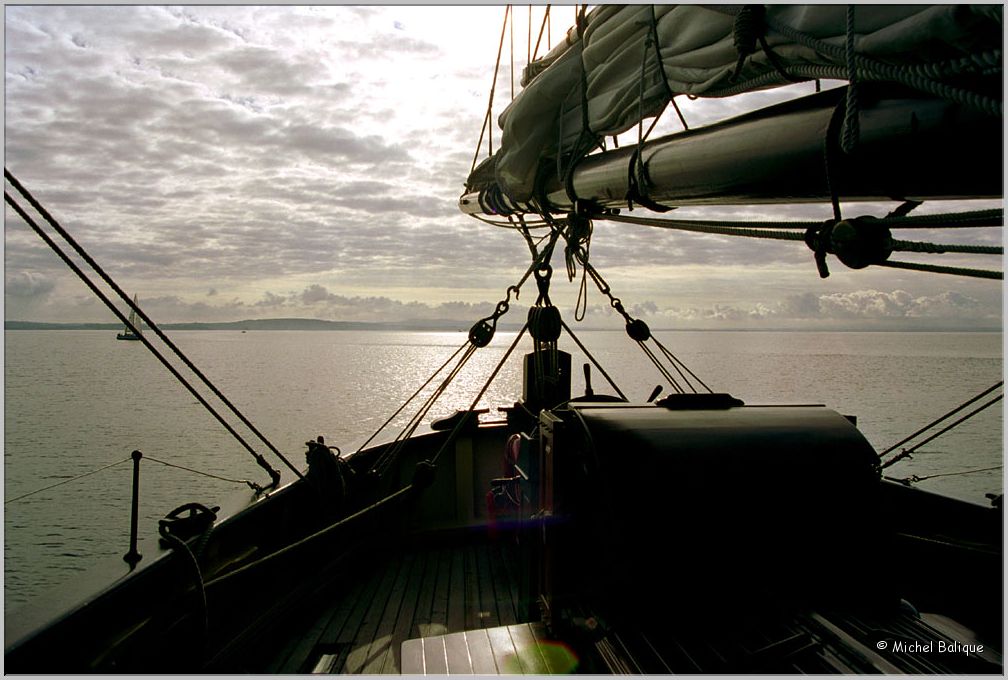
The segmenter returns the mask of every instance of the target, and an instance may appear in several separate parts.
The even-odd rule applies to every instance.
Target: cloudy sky
[[[301,317],[341,320],[453,319],[463,324],[487,315],[527,267],[528,249],[520,236],[461,215],[455,206],[472,161],[488,99],[503,11],[497,7],[6,6],[5,11],[5,166],[35,194],[126,290],[139,294],[144,309],[159,322]],[[592,260],[628,308],[656,327],[950,327],[1001,327],[1001,283],[882,269],[851,271],[834,262],[830,279],[819,279],[810,252],[800,243],[744,241],[598,222],[591,246]],[[8,208],[5,214],[5,319],[44,321],[111,321],[115,319]],[[685,102],[685,113],[693,127],[727,114],[735,102]],[[589,294],[588,322],[618,328],[606,302],[595,290]],[[529,10],[515,13],[515,71],[524,67]],[[1000,242],[1000,230],[962,230],[952,235],[960,242]],[[556,281],[552,298],[570,314],[577,287]],[[1000,269],[1000,259],[943,257],[942,263]],[[501,105],[510,98],[510,61],[505,55],[497,90]],[[559,35],[573,21],[572,7],[556,8],[553,31]],[[850,207],[854,214],[882,215],[895,205]],[[949,235],[901,231],[898,237],[950,241]],[[814,207],[792,215],[826,219],[829,207]],[[742,101],[750,106],[784,95],[760,93]],[[760,210],[735,209],[731,216],[761,217]],[[676,129],[671,119],[653,134]],[[520,300],[534,301],[531,283]],[[543,8],[533,10],[536,31]]]

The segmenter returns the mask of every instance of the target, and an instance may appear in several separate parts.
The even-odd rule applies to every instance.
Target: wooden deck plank
[[[492,571],[488,554],[489,546],[484,545],[475,550],[476,566],[478,575],[480,608],[479,613],[480,626],[486,628],[496,627],[502,625],[499,613],[499,605]]]
[[[465,577],[463,549],[452,550],[451,561],[449,593],[447,603],[446,632],[454,632],[465,630]]]
[[[464,631],[450,634],[444,636],[444,641],[448,670],[449,674],[473,674],[473,669]]]
[[[411,621],[416,598],[417,570],[422,576],[423,564],[426,560],[426,552],[411,553],[405,560],[392,592],[389,598],[372,641],[365,657],[365,662],[359,673],[380,673],[389,654],[396,655],[402,642],[402,637],[397,643],[394,639],[394,632],[400,624],[400,619],[404,616],[408,617],[407,628]]]
[[[319,608],[311,624],[305,628],[303,632],[292,639],[292,644],[282,653],[277,655],[264,669],[265,674],[298,673],[307,658],[339,608],[336,602]],[[337,602],[344,600],[350,595],[344,588],[338,592],[343,596],[338,598]]]
[[[365,668],[365,672],[372,672],[386,674],[395,674],[399,672],[399,652],[402,644],[409,636],[418,607],[418,602],[421,592],[421,586],[428,570],[428,563],[436,559],[426,550],[418,554],[412,565],[398,613],[393,626],[389,627],[388,635],[389,639],[385,653],[372,664]],[[380,631],[378,635],[384,635],[384,631]]]
[[[464,633],[470,652],[470,659],[474,673],[478,675],[494,675],[499,672],[495,662],[489,638],[485,629],[478,629]]]
[[[501,550],[501,546],[493,542],[488,547],[486,552],[489,564],[491,577],[493,584],[498,617],[500,625],[511,625],[519,622],[518,615],[517,589],[513,580],[508,573]]]
[[[464,575],[464,595],[465,599],[464,612],[464,631],[482,627],[482,621],[480,605],[479,580],[476,564],[476,548],[470,544],[464,551],[465,570]]]
[[[377,633],[386,620],[397,615],[410,566],[415,556],[409,552],[399,562],[398,569],[394,569],[394,577],[384,579],[363,620],[352,642],[352,648],[347,657],[344,667],[344,673],[360,673],[371,660],[376,651],[372,649],[375,644],[382,644],[377,639]]]
[[[412,637],[421,637],[432,634],[439,634],[447,631],[452,557],[448,550],[438,550],[435,585],[431,603],[431,610],[427,626],[422,627],[424,621],[416,620],[411,633]],[[438,626],[442,630],[437,630]]]

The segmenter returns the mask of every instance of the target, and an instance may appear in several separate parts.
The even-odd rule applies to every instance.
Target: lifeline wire
[[[82,474],[24,494],[13,498],[4,499],[4,504],[20,500],[30,496],[83,478],[97,473],[131,460],[131,456],[124,459]]]

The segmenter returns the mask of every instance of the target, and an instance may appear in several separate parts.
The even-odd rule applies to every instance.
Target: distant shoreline
[[[162,330],[207,331],[352,331],[356,330],[468,332],[469,324],[444,320],[384,322],[331,321],[315,319],[282,318],[247,320],[232,322],[184,322],[160,324]],[[699,332],[869,332],[945,332],[968,333],[972,332],[1003,333],[1003,327],[958,328],[938,325],[907,328],[879,324],[858,328],[830,326],[800,328],[790,327],[747,328],[741,327],[707,328],[698,327],[652,328],[656,332],[692,331]],[[59,323],[7,320],[4,325],[5,331],[31,330],[50,330],[59,331],[76,330],[121,331],[123,327],[121,323]],[[498,327],[505,331],[518,331],[521,325],[501,323]],[[592,328],[585,327],[577,330],[597,330],[622,331],[622,327]]]

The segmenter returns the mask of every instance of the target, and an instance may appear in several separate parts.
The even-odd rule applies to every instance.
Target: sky
[[[462,215],[456,205],[475,153],[491,85],[504,10],[487,6],[185,6],[5,6],[5,166],[37,197],[113,277],[159,323],[290,317],[359,321],[447,320],[465,327],[490,313],[529,265],[529,250],[520,236]],[[819,279],[810,251],[801,243],[759,242],[597,222],[591,245],[592,262],[630,312],[657,328],[1001,328],[1002,282],[875,268],[853,271],[833,260],[829,279]],[[115,318],[8,207],[5,212],[4,317],[9,321],[113,322]],[[812,91],[809,84],[734,100],[684,102],[684,113],[694,127],[749,107]],[[592,289],[585,325],[607,328],[623,327],[604,297]],[[561,259],[556,262],[552,298],[571,319],[579,282],[567,283]],[[527,61],[528,8],[515,11],[515,72]],[[495,117],[512,96],[508,40],[498,81]],[[765,218],[766,208],[742,208],[716,214],[679,211],[682,216]],[[953,233],[957,242],[1000,243],[1000,229]],[[1001,269],[1001,260],[943,256],[942,264]],[[553,43],[573,21],[572,7],[556,7]],[[785,214],[808,219],[830,218],[829,206],[814,206]],[[536,291],[530,282],[524,289],[513,321],[520,322]],[[895,204],[850,206],[854,214],[885,215]],[[902,232],[897,237],[950,241],[948,233]],[[671,115],[652,135],[678,129]],[[544,8],[533,8],[534,37]]]

